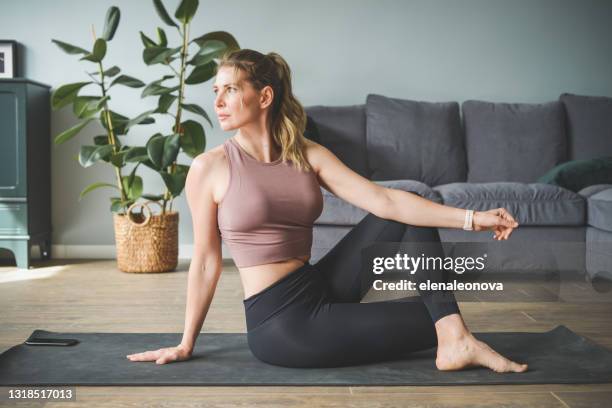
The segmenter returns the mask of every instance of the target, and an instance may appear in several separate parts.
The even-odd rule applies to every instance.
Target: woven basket
[[[147,203],[156,203],[161,209],[161,204],[154,201],[148,201],[143,203],[134,203],[128,209],[126,214],[113,213],[117,259],[119,269],[124,272],[143,273],[167,272],[175,269],[178,263],[178,223],[179,219],[178,212],[173,211],[162,214],[153,214]],[[133,209],[139,206],[143,209],[138,213],[132,213]],[[148,215],[143,214],[146,208]]]

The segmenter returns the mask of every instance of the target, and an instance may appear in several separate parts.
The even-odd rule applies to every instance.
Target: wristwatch
[[[473,230],[473,220],[474,210],[466,210],[465,217],[464,225],[463,226],[463,230],[465,230],[469,231]]]

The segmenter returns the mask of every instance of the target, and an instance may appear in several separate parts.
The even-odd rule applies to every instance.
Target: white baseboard
[[[52,245],[52,259],[116,259],[116,250],[115,245]],[[179,259],[191,259],[193,252],[193,245],[179,245]],[[31,255],[33,259],[40,259],[40,250],[38,245],[33,245],[31,249]],[[232,259],[226,247],[222,243],[222,255],[223,259]],[[12,254],[3,254],[0,259],[13,259]],[[4,251],[8,251],[6,248]]]

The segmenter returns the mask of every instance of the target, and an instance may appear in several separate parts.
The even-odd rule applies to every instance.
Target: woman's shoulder
[[[195,157],[192,162],[192,166],[194,165],[196,166],[209,168],[216,166],[225,159],[225,151],[222,144],[199,154]]]
[[[304,154],[307,160],[314,169],[318,172],[321,166],[325,161],[328,153],[332,153],[326,147],[314,141],[307,139],[304,146]]]
[[[228,168],[228,162],[223,145],[219,145],[196,156],[193,160],[190,167],[193,168],[199,177],[205,178],[211,181],[216,179],[219,175],[219,173],[223,173]]]

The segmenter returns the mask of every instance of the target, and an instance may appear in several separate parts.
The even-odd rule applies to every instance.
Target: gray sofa
[[[349,167],[361,175],[381,185],[412,192],[434,201],[455,207],[481,210],[504,207],[512,213],[520,224],[507,242],[492,241],[492,232],[470,232],[452,228],[437,228],[442,242],[495,242],[503,250],[487,266],[489,270],[527,270],[546,261],[540,253],[525,252],[525,245],[547,242],[571,256],[571,264],[592,277],[612,270],[612,184],[592,185],[577,193],[555,185],[535,182],[538,178],[557,165],[570,160],[612,156],[612,98],[587,96],[564,93],[555,101],[538,104],[516,103],[494,103],[474,100],[438,103],[408,100],[373,94],[368,95],[365,104],[348,106],[308,106],[305,111],[316,126],[316,140],[331,150]],[[315,224],[311,263],[318,261],[355,225],[366,215],[365,211],[350,204],[322,189],[324,197],[324,211]],[[556,268],[560,259],[555,259],[548,267]]]

